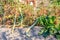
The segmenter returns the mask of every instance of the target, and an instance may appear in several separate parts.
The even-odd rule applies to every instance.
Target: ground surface
[[[55,40],[57,39],[52,36],[47,37],[46,39],[43,37],[38,35],[38,33],[40,29],[40,27],[36,27],[36,26],[32,29],[31,29],[30,33],[30,37],[27,37],[25,33],[25,30],[28,28],[16,28],[14,33],[11,34],[11,29],[7,28],[0,28],[0,40]]]

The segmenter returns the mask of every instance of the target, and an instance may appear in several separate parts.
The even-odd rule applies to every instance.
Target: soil
[[[27,35],[26,37],[26,32],[24,31],[28,29],[26,28],[15,28],[15,29],[14,33],[11,33],[11,28],[0,28],[0,40],[57,40],[57,39],[53,37],[55,36],[49,36],[46,38],[44,38],[41,34],[39,37],[38,32],[40,31],[40,27],[36,26],[29,31],[30,32],[29,36],[30,34],[29,38]]]

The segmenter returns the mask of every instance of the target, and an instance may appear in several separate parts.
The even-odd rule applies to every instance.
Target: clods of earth
[[[46,38],[45,38],[41,35],[40,37],[38,34],[39,30],[40,32],[40,27],[36,26],[29,31],[30,32],[29,36],[30,34],[29,38],[27,35],[26,37],[26,32],[24,31],[28,28],[15,28],[15,29],[14,33],[11,33],[11,28],[0,28],[0,40],[57,40],[57,39],[53,37],[55,36],[49,36]]]

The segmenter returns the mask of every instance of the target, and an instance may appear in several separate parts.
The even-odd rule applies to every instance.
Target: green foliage
[[[8,3],[10,3],[14,2],[14,0],[7,0]]]
[[[60,40],[60,35],[56,35],[57,39],[58,40]]]
[[[3,8],[4,7],[0,6],[0,14],[3,14],[4,10],[3,12]]]
[[[56,5],[60,5],[60,0],[51,0],[52,2],[52,4]]]
[[[49,35],[53,35],[57,33],[59,30],[60,32],[60,25],[59,24],[57,25],[54,23],[56,18],[55,16],[48,15],[46,16],[40,16],[40,19],[39,17],[38,21],[40,24],[40,25],[44,26],[39,33],[39,35],[44,35],[42,36],[47,37]]]
[[[21,11],[21,15],[17,17],[19,18],[17,19],[20,24],[22,20],[23,20],[24,16],[22,12]]]

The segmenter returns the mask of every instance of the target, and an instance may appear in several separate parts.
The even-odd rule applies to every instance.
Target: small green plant
[[[40,16],[40,18],[38,19],[38,23],[39,22],[41,26],[42,26],[44,27],[40,30],[39,35],[44,35],[42,36],[47,37],[49,35],[56,35],[54,34],[59,33],[60,29],[60,24],[56,24],[56,17],[54,16],[49,15],[45,16],[44,15]]]

